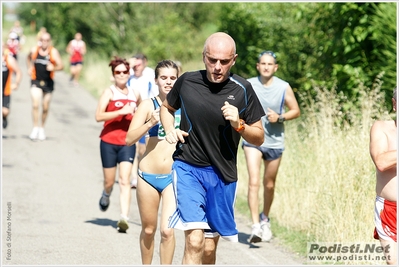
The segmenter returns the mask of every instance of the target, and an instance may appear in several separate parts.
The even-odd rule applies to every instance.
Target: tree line
[[[87,3],[73,2],[41,3],[20,3],[17,12],[21,20],[27,25],[35,22],[37,28],[44,26],[52,35],[54,42],[64,47],[77,31],[81,32],[91,52],[100,54],[108,58],[117,54],[132,54],[142,52],[155,61],[167,58],[177,59],[183,62],[199,59],[205,38],[213,31],[223,31],[229,34],[235,39],[239,57],[233,69],[234,72],[247,78],[258,74],[255,67],[259,53],[265,50],[273,50],[276,54],[279,65],[279,69],[276,75],[288,81],[296,92],[308,92],[315,95],[314,86],[321,86],[334,89],[347,95],[349,105],[356,105],[360,90],[371,90],[378,82],[385,93],[389,104],[393,89],[396,85],[397,17],[397,2],[364,3],[322,2],[318,3],[236,2],[203,3],[153,2],[109,2]]]

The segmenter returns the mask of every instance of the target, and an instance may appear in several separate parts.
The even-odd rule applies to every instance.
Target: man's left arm
[[[58,71],[63,70],[64,67],[62,61],[61,57],[57,49],[53,48],[51,52],[52,54],[52,56],[55,62],[53,71]]]
[[[370,155],[378,171],[383,172],[392,168],[396,167],[397,159],[397,150],[388,150],[388,139],[386,134],[383,129],[384,129],[384,122],[380,121],[375,121],[370,131],[370,143],[369,145]]]
[[[245,129],[239,132],[244,139],[248,142],[257,146],[259,146],[263,144],[264,140],[264,129],[263,129],[261,120],[258,121],[250,125],[244,124]]]
[[[18,87],[22,79],[22,72],[19,66],[17,61],[11,56],[7,56],[10,58],[8,59],[15,74],[15,79],[11,86],[12,86],[12,90],[16,90]]]
[[[259,146],[264,142],[264,131],[262,126],[261,119],[256,122],[249,125],[246,122],[239,118],[238,109],[234,106],[230,104],[226,101],[221,109],[223,113],[225,119],[230,121],[230,125],[247,141],[252,144]]]
[[[282,114],[285,120],[291,120],[296,118],[300,116],[300,109],[298,103],[296,99],[293,91],[290,85],[288,85],[288,87],[286,91],[285,101],[285,105],[288,109],[288,111]]]

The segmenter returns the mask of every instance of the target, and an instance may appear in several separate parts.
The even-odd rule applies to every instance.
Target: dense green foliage
[[[203,41],[206,36],[202,36],[203,28],[208,26],[210,16],[214,17],[218,12],[217,5],[196,3],[127,3],[123,2],[117,3],[104,2],[94,3],[63,3],[21,3],[18,10],[21,20],[28,24],[32,21],[36,22],[37,29],[43,26],[51,33],[54,41],[59,45],[64,45],[73,38],[76,31],[81,32],[90,50],[108,57],[115,55],[132,55],[138,52],[142,52],[148,55],[150,59],[159,60],[165,58],[172,58],[186,61],[200,54]],[[33,15],[32,10],[37,10]]]
[[[272,50],[277,53],[279,69],[276,75],[290,82],[295,91],[308,91],[314,94],[313,86],[324,86],[344,93],[351,102],[355,102],[359,94],[356,88],[373,88],[373,84],[377,77],[381,77],[383,91],[387,92],[386,99],[390,99],[392,89],[396,84],[396,40],[397,4],[393,2],[371,3],[330,3],[300,2],[282,3],[272,2],[194,3],[119,2],[80,3],[76,2],[41,3],[21,3],[17,11],[22,21],[28,25],[32,21],[36,21],[36,29],[44,25],[52,35],[55,42],[62,48],[71,39],[76,31],[81,31],[90,51],[108,57],[117,54],[127,56],[139,52],[145,52],[153,62],[165,58],[170,58],[184,61],[199,60],[204,40],[213,31],[223,31],[229,33],[236,40],[239,57],[233,71],[247,78],[258,74],[255,67],[258,54],[264,50]]]
[[[235,3],[221,10],[220,30],[227,32],[235,38],[240,59],[236,67],[236,71],[245,76],[257,76],[255,66],[258,54],[264,50],[272,50],[276,52],[279,62],[279,70],[277,75],[289,81],[295,90],[311,90],[315,85],[336,88],[337,92],[342,92],[352,101],[358,99],[359,93],[355,88],[373,88],[377,77],[381,76],[382,83],[382,90],[387,92],[386,99],[390,102],[393,88],[396,84],[396,11],[397,3]]]

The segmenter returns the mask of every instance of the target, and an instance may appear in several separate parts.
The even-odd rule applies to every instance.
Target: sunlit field
[[[307,98],[303,93],[300,97],[304,100],[301,117],[296,120],[286,122],[286,149],[284,153],[277,180],[275,196],[270,215],[273,220],[277,220],[278,224],[288,229],[301,232],[307,236],[306,242],[376,242],[373,238],[374,223],[373,219],[375,192],[375,169],[369,154],[369,132],[374,119],[392,119],[388,112],[391,106],[385,102],[378,85],[373,90],[362,88],[358,101],[361,105],[361,109],[350,108],[343,113],[341,107],[348,100],[331,89],[313,88],[317,94],[317,99],[313,101]],[[245,200],[247,190],[246,186],[248,182],[244,157],[241,152],[239,171],[240,184],[239,188],[240,202]]]

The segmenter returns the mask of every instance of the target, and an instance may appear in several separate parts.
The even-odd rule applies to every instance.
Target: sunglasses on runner
[[[122,73],[127,74],[129,74],[129,70],[124,70],[126,71],[114,71],[114,74],[117,75]]]

